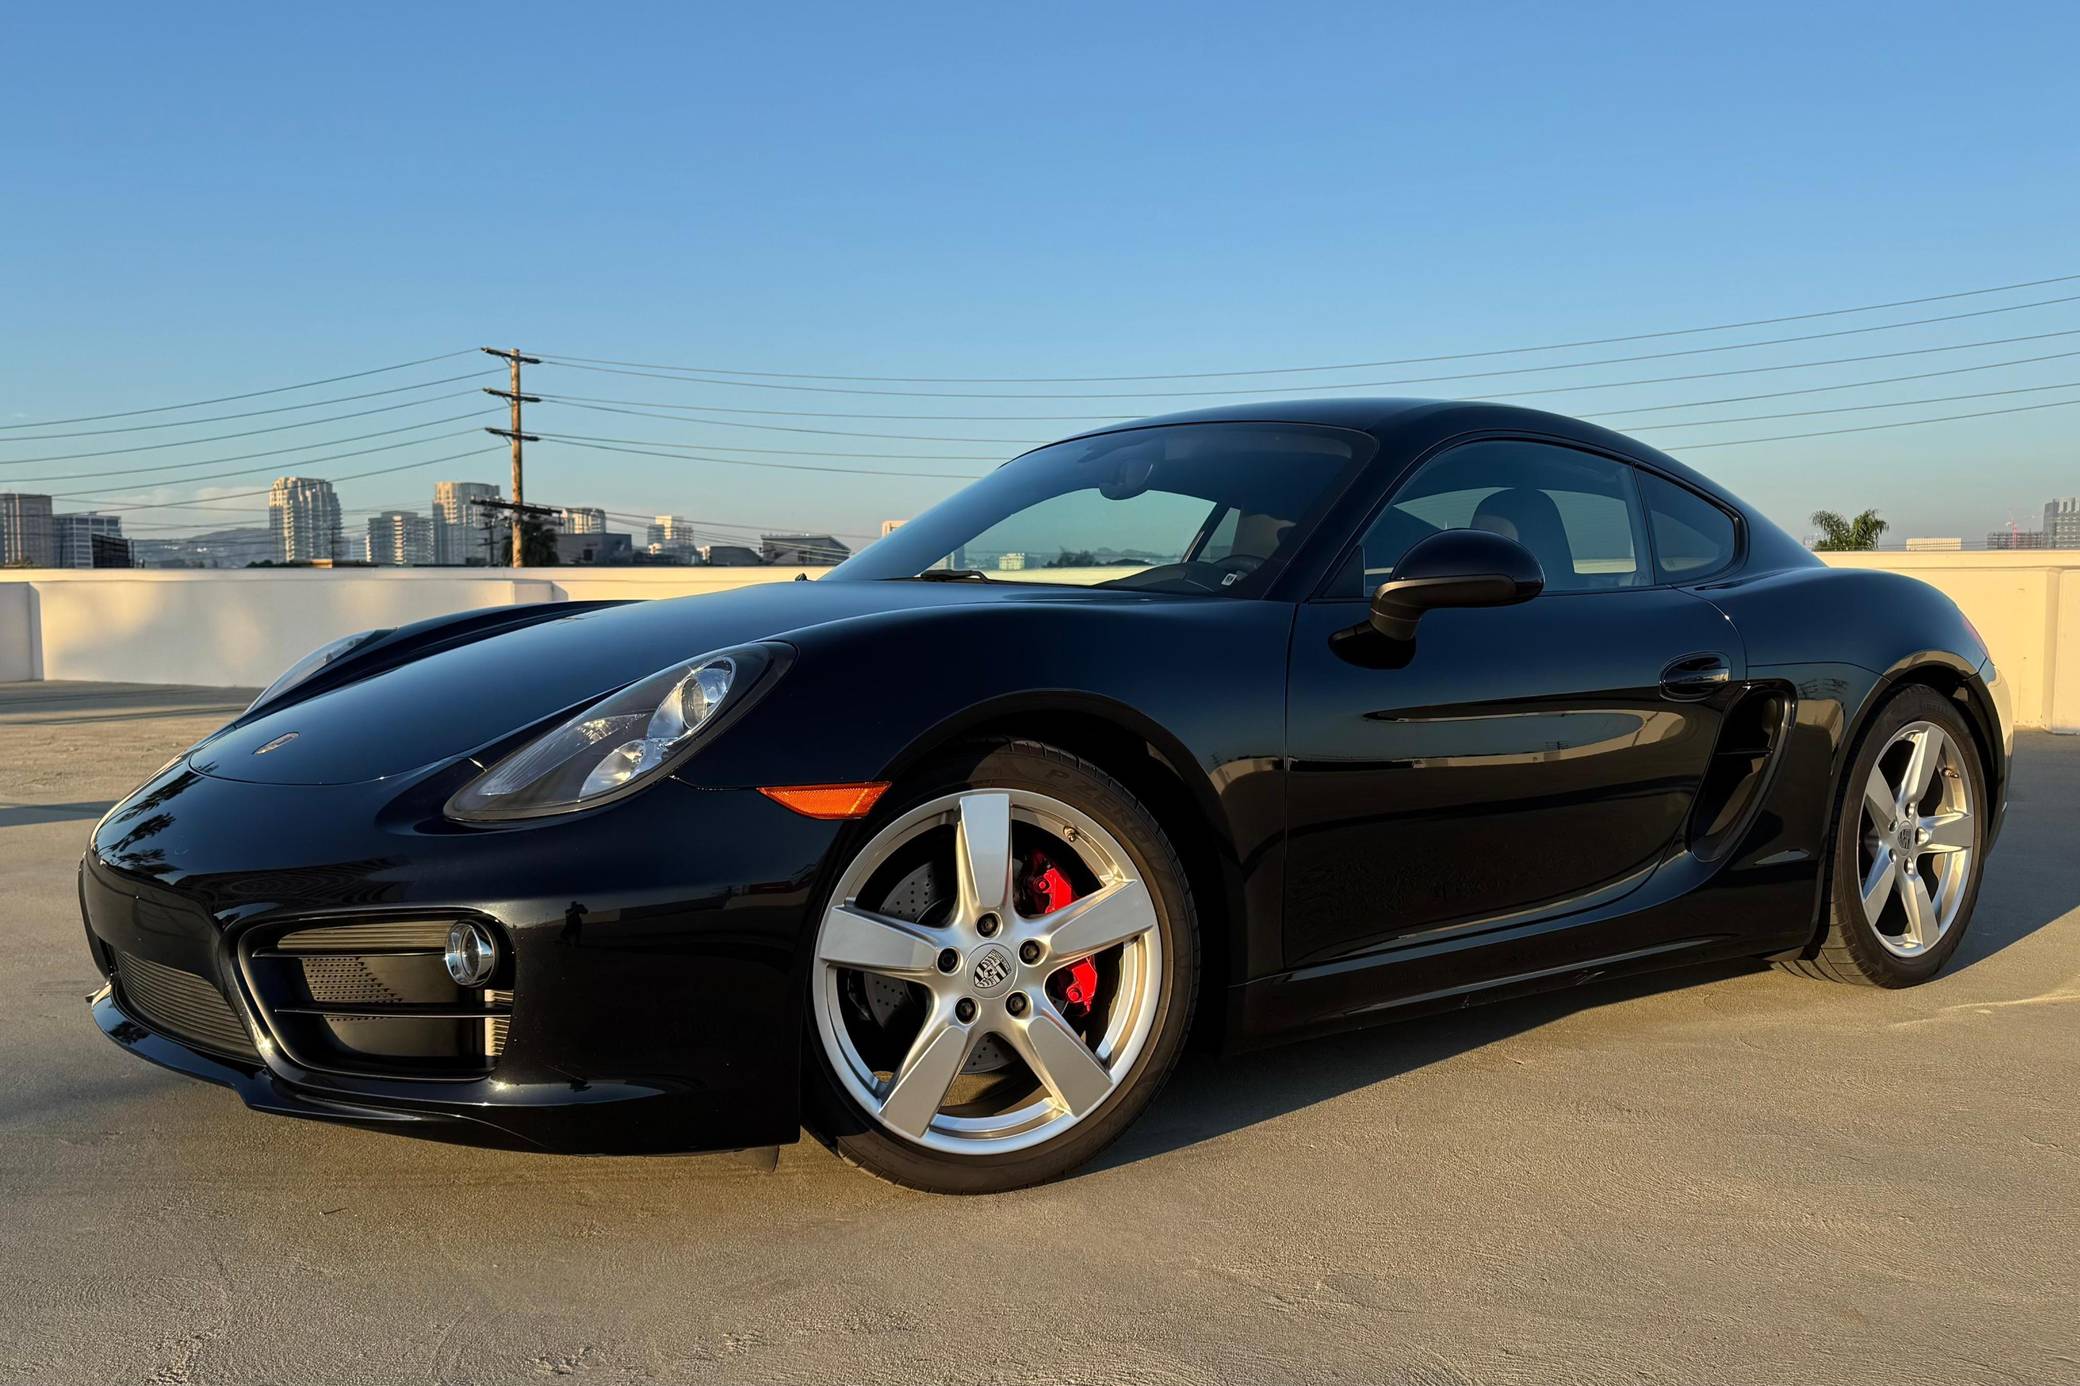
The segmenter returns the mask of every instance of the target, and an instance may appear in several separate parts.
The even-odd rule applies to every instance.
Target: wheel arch
[[[889,766],[883,777],[893,783],[934,757],[961,743],[992,739],[1039,741],[1080,757],[1117,779],[1149,809],[1176,849],[1193,896],[1200,931],[1201,974],[1194,1042],[1227,1040],[1229,1020],[1225,996],[1232,981],[1249,976],[1249,932],[1241,861],[1214,783],[1175,736],[1136,710],[1099,695],[1064,690],[1002,697],[981,702],[938,723],[915,738]]]
[[[2005,792],[2005,767],[2001,758],[1997,715],[1977,670],[1961,656],[1939,649],[1904,657],[1878,677],[1855,710],[1837,747],[1831,782],[1832,795],[1808,941],[1798,955],[1810,958],[1824,941],[1836,846],[1837,828],[1850,788],[1849,777],[1877,715],[1900,693],[1914,687],[1926,687],[1956,704],[1971,735],[1986,778],[1990,802],[1999,805]]]

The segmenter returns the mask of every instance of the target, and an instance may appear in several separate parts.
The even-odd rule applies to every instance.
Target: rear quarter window
[[[1698,581],[1730,567],[1739,553],[1739,530],[1736,521],[1716,504],[1656,474],[1640,470],[1638,479],[1655,551],[1656,565],[1661,581],[1675,583]]]

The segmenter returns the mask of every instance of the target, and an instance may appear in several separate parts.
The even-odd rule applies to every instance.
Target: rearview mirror
[[[1524,602],[1541,593],[1545,580],[1539,561],[1521,543],[1484,529],[1452,529],[1428,536],[1411,547],[1394,570],[1393,578],[1381,585],[1371,600],[1371,624],[1381,635],[1396,641],[1413,640],[1420,616],[1435,608],[1503,606]]]

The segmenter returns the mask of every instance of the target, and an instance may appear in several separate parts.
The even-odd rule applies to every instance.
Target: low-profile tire
[[[1174,1068],[1188,1032],[1198,986],[1199,942],[1193,899],[1176,851],[1148,811],[1125,787],[1088,761],[1035,741],[994,740],[962,746],[898,784],[855,840],[817,916],[809,962],[804,1065],[807,1125],[842,1157],[881,1178],[934,1193],[991,1193],[1047,1182],[1088,1162],[1138,1118]]]
[[[1782,969],[1811,978],[1892,988],[1915,985],[1933,978],[1957,951],[1974,908],[1983,873],[1988,802],[1985,768],[1976,741],[1955,703],[1926,686],[1907,686],[1883,705],[1866,731],[1840,789],[1831,845],[1825,931],[1811,955],[1777,962]]]

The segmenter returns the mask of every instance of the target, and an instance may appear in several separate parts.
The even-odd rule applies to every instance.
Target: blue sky
[[[765,371],[918,376],[1059,376],[1226,370],[1472,351],[1814,311],[2080,272],[2073,7],[1536,5],[476,6],[10,6],[0,26],[0,423],[60,418],[236,393],[494,342],[555,354]],[[1799,529],[1810,509],[1880,507],[1905,534],[1981,534],[2080,486],[2080,406],[1811,440],[1689,451],[1680,445],[2078,398],[2074,389],[1813,418],[1644,432]],[[669,509],[718,526],[804,525],[856,534],[944,495],[950,482],[846,474],[850,468],[977,472],[1015,446],[848,438],[660,420],[543,404],[528,419],[540,431],[674,442],[834,471],[785,471],[539,445],[530,455],[530,498],[635,512]],[[1627,416],[1623,411],[2080,350],[2080,336],[1867,363],[1564,394],[1535,401],[1625,427],[2080,382],[2080,356],[1841,393]],[[777,427],[1033,440],[1194,400],[934,399],[737,388],[541,367],[528,380],[538,392],[782,411],[1060,416],[996,422],[736,417]],[[2080,329],[2079,301],[1775,349],[1404,388],[1403,393],[1480,393],[1886,352]],[[214,466],[23,488],[166,501],[251,490],[279,470],[340,475],[477,446],[469,437],[299,468],[389,437],[241,464],[252,474],[175,485]],[[422,422],[475,406],[466,399],[230,442],[7,469],[14,478],[189,463]],[[1775,329],[1469,364],[1494,369],[1717,344],[2080,295],[2072,284]],[[436,476],[504,480],[503,458],[486,455],[341,485],[349,507],[425,506]],[[0,445],[0,459],[55,456],[294,421],[293,414],[154,433]],[[201,414],[324,398],[472,367],[459,360]],[[881,386],[994,393],[1186,388],[1156,385]],[[219,523],[214,512],[132,511],[131,526]],[[1418,373],[1374,370],[1314,377],[1316,384]]]

